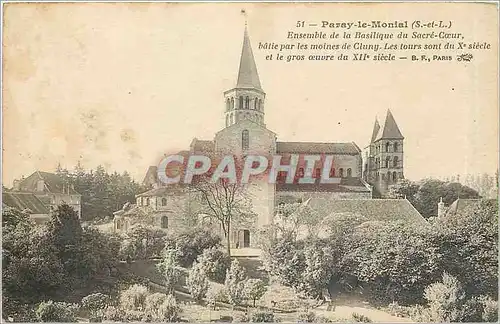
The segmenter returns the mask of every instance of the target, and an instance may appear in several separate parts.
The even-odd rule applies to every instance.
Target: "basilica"
[[[255,226],[246,228],[234,228],[231,237],[233,247],[246,248],[255,247],[254,230],[273,223],[279,206],[286,203],[307,202],[329,214],[340,209],[344,212],[363,213],[372,218],[397,217],[398,213],[410,219],[423,220],[420,215],[406,199],[396,200],[382,199],[390,184],[404,178],[403,165],[403,136],[390,110],[382,123],[376,121],[367,147],[362,150],[355,142],[294,142],[280,141],[277,134],[266,126],[265,114],[267,109],[273,109],[266,105],[266,93],[261,84],[247,28],[245,27],[237,80],[234,87],[223,92],[223,116],[226,125],[210,139],[193,139],[189,148],[182,154],[229,154],[240,156],[259,154],[268,156],[297,154],[302,155],[326,155],[333,156],[333,166],[330,170],[330,177],[339,179],[334,183],[323,184],[318,181],[309,184],[287,183],[280,181],[273,183],[255,180],[248,195],[252,197],[252,209],[257,216]],[[186,199],[185,194],[171,187],[164,186],[158,181],[157,166],[150,166],[146,173],[144,184],[153,188],[136,196],[136,202],[115,213],[115,230],[126,230],[130,225],[132,219],[142,219],[163,228],[171,229],[181,225],[183,216],[175,211],[181,202]],[[316,165],[312,168],[305,169],[305,165],[299,163],[296,170],[297,175],[312,174],[315,179],[320,177],[321,165]]]

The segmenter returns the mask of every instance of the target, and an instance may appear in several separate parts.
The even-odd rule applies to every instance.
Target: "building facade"
[[[381,187],[374,177],[376,169],[381,174],[380,168],[384,166],[384,178],[388,173],[393,180],[392,172],[398,170],[394,180],[402,177],[402,137],[391,115],[379,134],[377,128],[369,148],[368,160],[364,162],[361,150],[354,142],[343,143],[331,142],[291,142],[279,141],[277,134],[268,128],[265,122],[266,102],[266,93],[261,84],[253,54],[248,33],[245,26],[242,49],[236,85],[223,93],[223,115],[225,127],[215,134],[213,139],[203,140],[194,138],[188,151],[182,154],[231,155],[241,157],[252,155],[274,156],[279,154],[284,158],[293,154],[301,156],[310,155],[333,156],[333,165],[330,171],[330,178],[337,178],[337,184],[321,184],[319,180],[322,170],[322,159],[311,168],[300,159],[293,179],[300,178],[307,174],[315,178],[315,182],[309,184],[285,183],[286,172],[278,173],[276,183],[270,183],[264,179],[253,180],[248,190],[252,200],[252,209],[258,217],[253,227],[235,227],[231,233],[232,247],[256,247],[255,230],[272,224],[276,209],[281,204],[291,202],[301,202],[313,197],[321,197],[328,200],[365,200],[373,198],[373,185]],[[170,200],[169,190],[157,190],[163,186],[158,179],[156,166],[150,166],[143,183],[154,188],[137,196],[137,206],[144,205],[144,199],[156,205],[164,199]],[[384,161],[390,156],[387,152],[389,145],[391,150],[390,163],[387,168],[382,162],[375,170],[374,159]],[[368,163],[364,169],[363,163]]]

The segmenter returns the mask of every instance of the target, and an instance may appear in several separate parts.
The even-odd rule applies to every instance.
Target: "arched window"
[[[349,168],[347,170],[347,177],[351,177],[352,175],[352,170],[353,169]]]
[[[249,146],[249,131],[247,130],[243,130],[242,133],[242,149],[244,150],[248,150]]]
[[[249,109],[249,104],[250,100],[248,96],[245,98],[245,108],[248,109]]]
[[[257,110],[257,106],[258,100],[256,97],[254,100],[254,109]]]
[[[399,146],[397,142],[396,141],[393,145],[393,148],[394,152],[398,152]]]
[[[394,170],[393,175],[393,181],[396,182],[397,182],[397,174]]]
[[[150,202],[150,198],[148,198],[150,197],[146,198],[146,206],[149,206]]]
[[[166,198],[162,198],[162,206],[166,206],[167,204],[167,199]]]
[[[385,144],[385,152],[389,152],[390,143],[389,142]]]
[[[385,167],[388,168],[389,167],[390,157],[388,157],[390,156],[386,157],[385,163]]]
[[[339,171],[339,177],[342,177],[340,178],[344,177],[343,170],[344,172],[343,168],[340,168]]]
[[[332,168],[330,171],[330,177],[335,177],[335,168]]]
[[[229,111],[231,107],[231,103],[229,97],[226,102],[226,111]]]
[[[398,156],[394,156],[393,161],[393,167],[398,167]]]
[[[239,102],[238,109],[243,109],[243,96],[240,96],[239,98]]]
[[[168,228],[168,217],[166,216],[162,216],[161,221],[161,228]]]
[[[116,220],[116,229],[119,230],[121,229],[121,221],[120,220]]]
[[[316,168],[315,173],[315,178],[319,179],[321,176],[321,170],[320,168]]]
[[[234,98],[231,98],[231,109],[232,109],[236,108],[234,106]]]
[[[299,168],[298,171],[298,177],[303,177],[304,175],[304,168]]]
[[[260,99],[258,99],[258,110],[261,111],[262,100]]]
[[[379,177],[379,172],[377,172],[376,175],[376,180],[380,180],[379,179],[380,175]]]
[[[391,172],[388,172],[387,175],[387,180],[390,181],[392,180],[392,176]]]

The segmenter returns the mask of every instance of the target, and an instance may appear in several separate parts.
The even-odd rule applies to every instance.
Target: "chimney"
[[[438,217],[443,217],[445,213],[446,209],[445,211],[445,206],[443,202],[442,198],[441,196],[440,201],[438,204],[438,213],[437,217],[440,218]]]
[[[16,191],[20,191],[20,180],[16,179],[13,182],[13,190]]]

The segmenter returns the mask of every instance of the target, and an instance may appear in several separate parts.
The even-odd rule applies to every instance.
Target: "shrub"
[[[207,292],[209,286],[209,282],[205,273],[198,263],[195,263],[189,272],[187,280],[187,286],[190,293],[193,298],[197,301],[202,300],[205,296]]]
[[[231,262],[231,266],[226,275],[225,286],[226,291],[229,303],[233,305],[240,305],[244,297],[244,289],[245,287],[244,282],[246,275],[243,268],[239,264],[236,258]]]
[[[303,312],[298,314],[298,322],[303,322],[310,323],[315,322],[316,318],[316,314],[313,312]]]
[[[125,320],[125,312],[123,309],[112,306],[109,306],[104,310],[103,319],[110,321],[119,322],[121,322]]]
[[[251,318],[251,322],[275,322],[274,314],[271,312],[266,312],[262,311],[264,312],[256,312],[252,314]]]
[[[355,322],[361,322],[368,323],[372,322],[372,320],[366,316],[362,314],[354,313],[352,313],[352,317]]]
[[[96,312],[102,310],[103,310],[107,307],[110,300],[109,296],[101,293],[94,293],[82,298],[81,303],[83,308],[91,312]]]
[[[76,322],[75,313],[76,309],[75,305],[62,302],[54,302],[50,300],[46,302],[41,302],[36,309],[35,312],[37,320],[41,322]]]
[[[172,295],[167,295],[165,300],[164,301],[160,306],[158,310],[158,319],[153,318],[154,321],[159,321],[174,322],[179,320],[179,315],[181,311],[180,307],[177,303],[175,297]]]
[[[216,282],[223,283],[225,279],[226,272],[229,268],[231,263],[231,259],[227,254],[227,252],[223,251],[216,247],[211,247],[211,248],[204,250],[202,254],[197,258],[198,262],[210,280],[212,280]]]
[[[169,249],[175,248],[178,261],[181,266],[188,267],[192,265],[198,256],[202,254],[204,250],[220,246],[221,238],[213,232],[198,228],[194,228],[186,231],[175,236],[172,240],[168,242],[167,247]]]
[[[431,317],[431,321],[443,322],[448,321],[452,321],[452,322],[460,320],[461,314],[460,309],[464,302],[465,295],[460,284],[456,278],[444,272],[442,282],[432,284],[425,288],[424,296],[429,305],[429,316]]]
[[[267,288],[263,281],[259,279],[247,279],[244,283],[244,291],[246,298],[247,298],[253,301],[253,307],[255,307],[256,301],[256,300],[261,298],[264,294],[266,292]]]
[[[177,251],[169,249],[165,251],[163,259],[157,266],[159,272],[163,275],[164,285],[169,293],[173,293],[176,285],[180,278],[181,273],[179,267],[176,256]]]
[[[484,297],[484,296],[480,298],[483,304],[483,307],[482,320],[486,322],[498,322],[498,302],[494,300],[489,297]]]
[[[141,285],[136,284],[121,292],[119,300],[120,300],[120,307],[125,310],[144,310],[146,298],[149,294],[148,288]]]
[[[208,305],[211,306],[215,310],[217,302],[224,302],[228,299],[227,298],[225,294],[224,289],[214,286],[216,285],[211,285],[208,290],[206,294],[206,297]]]

